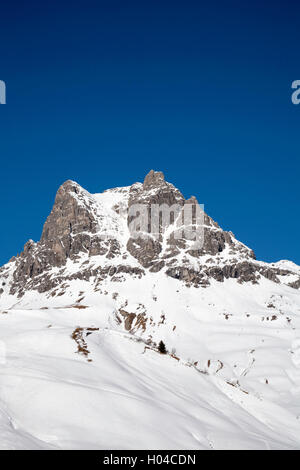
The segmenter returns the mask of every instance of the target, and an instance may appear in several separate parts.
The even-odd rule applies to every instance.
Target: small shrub
[[[167,352],[166,347],[163,341],[161,340],[158,347],[158,351],[162,354],[166,354]]]

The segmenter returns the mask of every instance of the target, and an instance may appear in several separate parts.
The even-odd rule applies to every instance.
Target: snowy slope
[[[181,287],[178,292],[176,281],[162,279],[160,283],[153,284],[151,279],[131,280],[123,284],[119,300],[114,300],[112,287],[108,282],[105,286],[107,293],[98,297],[82,283],[76,289],[85,290],[86,296],[82,304],[88,308],[69,308],[73,300],[60,298],[55,307],[50,307],[49,299],[39,297],[33,310],[21,304],[0,315],[0,339],[6,343],[6,362],[0,369],[1,448],[156,448],[208,448],[300,448],[300,299],[291,288],[274,287],[268,280],[265,286],[241,286],[230,280],[223,286],[218,283],[202,291]],[[137,301],[151,311],[155,327],[131,335],[115,319],[115,311],[122,303],[122,296],[126,297],[131,310],[138,309]],[[77,353],[77,342],[70,337],[77,327],[83,328],[83,336],[89,352],[87,356]],[[151,334],[156,341],[163,339],[171,354],[165,356],[146,346],[145,342]],[[153,294],[160,300],[153,301]]]

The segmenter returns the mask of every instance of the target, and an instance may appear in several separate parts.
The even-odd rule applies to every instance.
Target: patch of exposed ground
[[[87,346],[87,342],[86,342],[85,338],[94,332],[99,330],[99,328],[91,327],[84,328],[82,327],[77,327],[73,332],[71,336],[72,339],[76,342],[77,346],[77,353],[82,355],[88,358],[90,353]],[[90,362],[93,360],[89,359],[87,360]]]

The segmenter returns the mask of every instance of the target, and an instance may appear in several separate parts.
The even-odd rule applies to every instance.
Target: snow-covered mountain
[[[300,267],[289,261],[267,263],[256,260],[253,251],[237,240],[231,232],[225,232],[206,213],[203,220],[204,242],[201,248],[194,249],[192,242],[184,236],[175,238],[176,220],[162,227],[157,239],[148,233],[137,239],[129,229],[131,207],[141,204],[178,205],[183,211],[187,204],[197,205],[196,197],[185,200],[179,190],[165,180],[162,173],[151,171],[142,182],[92,195],[74,182],[68,181],[59,188],[52,211],[47,219],[39,242],[28,241],[23,252],[0,269],[0,448],[66,448],[147,449],[300,448]],[[158,347],[160,341],[164,342],[168,354],[159,354]]]

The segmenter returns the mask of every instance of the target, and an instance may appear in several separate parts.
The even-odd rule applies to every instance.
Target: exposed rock
[[[143,310],[143,312],[130,313],[123,309],[119,309],[119,315],[120,313],[121,319],[118,314],[116,317],[117,320],[120,324],[122,321],[121,317],[122,318],[123,316],[124,325],[125,329],[131,333],[134,333],[139,330],[145,331],[146,329],[147,319],[146,314]]]
[[[157,188],[159,186],[166,185],[164,174],[161,172],[156,172],[152,169],[146,176],[144,180],[143,187],[144,190],[148,190],[153,188]]]
[[[36,243],[29,239],[22,253],[0,269],[0,279],[2,283],[8,282],[7,286],[2,285],[0,293],[9,292],[20,297],[28,290],[37,290],[41,293],[51,291],[53,295],[62,295],[66,282],[78,279],[92,282],[97,290],[105,278],[109,278],[114,282],[122,282],[126,276],[141,277],[147,268],[153,273],[162,272],[191,286],[207,286],[212,278],[222,283],[226,279],[233,278],[240,282],[248,282],[257,283],[262,276],[278,284],[281,278],[287,277],[286,284],[296,289],[300,289],[300,274],[295,281],[295,272],[262,263],[256,262],[253,251],[235,239],[234,234],[222,230],[217,223],[204,212],[203,217],[203,245],[196,249],[184,230],[180,232],[186,204],[192,205],[192,226],[196,223],[194,207],[199,203],[194,196],[186,200],[179,190],[165,180],[163,173],[150,170],[143,183],[135,183],[129,188],[117,188],[104,192],[112,195],[112,206],[108,207],[97,198],[86,191],[73,181],[67,181],[58,190],[52,210],[45,223],[40,241]],[[128,230],[132,221],[136,221],[140,214],[128,213],[135,205],[144,204],[147,209],[146,232],[135,238]],[[152,204],[169,208],[171,218],[164,220],[158,212],[158,234],[150,233],[153,214],[151,212]],[[74,267],[68,273],[67,264],[68,259],[72,262]],[[108,232],[110,236],[104,236]]]
[[[150,237],[146,237],[142,238],[137,238],[139,239],[131,238],[129,239],[127,245],[127,249],[132,256],[138,260],[143,267],[149,267],[153,265],[153,263],[161,251],[161,244],[157,241],[154,240]]]

